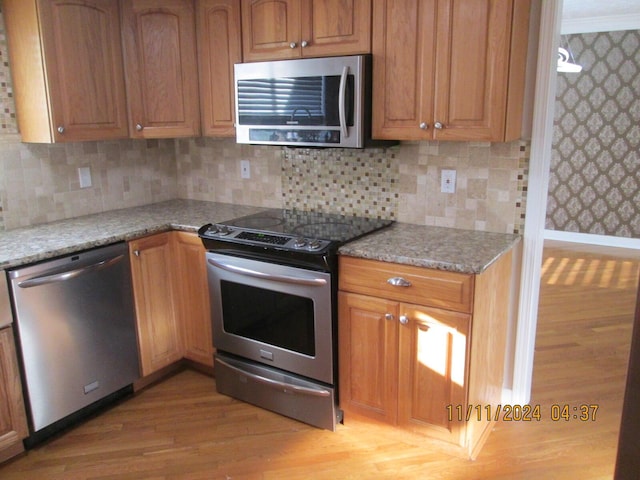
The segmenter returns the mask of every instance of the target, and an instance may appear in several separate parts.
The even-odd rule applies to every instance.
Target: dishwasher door
[[[15,322],[22,361],[31,430],[36,432],[133,383],[139,376],[139,368],[134,307],[128,249],[124,242],[9,271],[15,311]]]

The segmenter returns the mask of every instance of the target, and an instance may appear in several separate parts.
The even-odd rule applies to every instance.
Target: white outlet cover
[[[92,183],[90,167],[79,167],[78,170],[78,174],[80,186],[80,188],[87,188],[92,186]]]
[[[455,193],[456,185],[456,170],[444,169],[441,173],[441,193]]]

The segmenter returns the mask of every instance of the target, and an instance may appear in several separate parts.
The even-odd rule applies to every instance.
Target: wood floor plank
[[[552,245],[545,248],[531,403],[541,405],[542,420],[529,422],[499,422],[475,462],[449,454],[446,447],[420,436],[361,419],[348,419],[335,433],[321,430],[215,393],[214,379],[193,370],[184,370],[17,458],[0,466],[1,480],[151,480],[422,479],[562,480],[569,479],[596,480],[612,479],[640,262],[640,256],[581,246]],[[551,420],[552,405],[578,406],[583,403],[599,405],[595,421]]]

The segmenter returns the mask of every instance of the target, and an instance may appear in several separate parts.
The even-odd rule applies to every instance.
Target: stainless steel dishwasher
[[[82,414],[93,410],[115,398],[132,391],[132,384],[139,376],[139,370],[134,307],[128,249],[124,242],[9,271],[19,349],[22,365],[31,438],[35,439],[34,443],[69,424]]]

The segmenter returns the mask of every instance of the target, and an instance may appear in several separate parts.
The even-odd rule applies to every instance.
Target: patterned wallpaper
[[[635,238],[640,238],[640,74],[640,30],[577,34],[563,36],[563,41],[568,42],[577,63],[584,67],[581,73],[559,73],[558,77],[553,146],[547,211],[546,228],[555,230]]]

